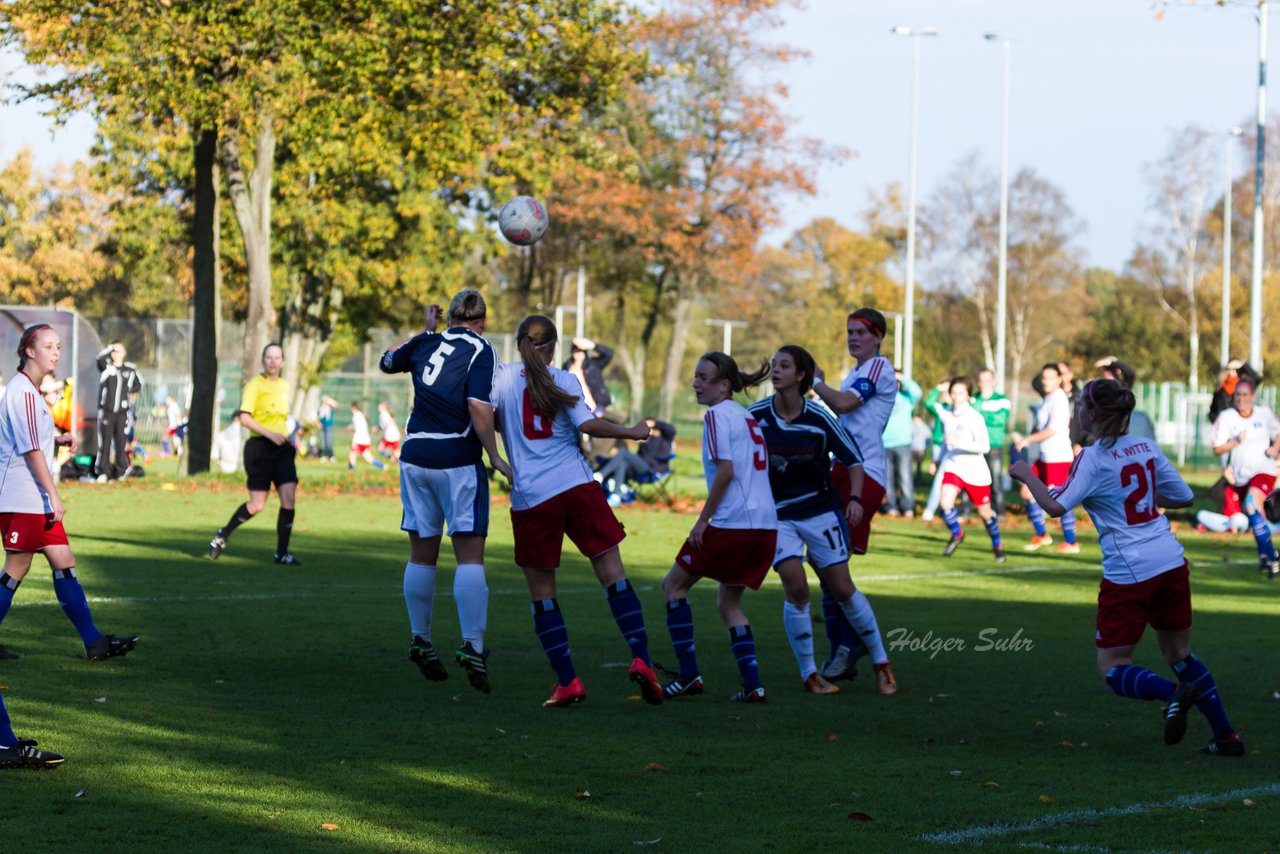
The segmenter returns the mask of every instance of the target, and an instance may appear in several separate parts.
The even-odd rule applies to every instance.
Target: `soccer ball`
[[[500,230],[506,239],[515,245],[526,246],[534,244],[544,236],[549,224],[549,220],[546,209],[539,201],[529,196],[518,196],[505,203],[499,211],[498,222]]]

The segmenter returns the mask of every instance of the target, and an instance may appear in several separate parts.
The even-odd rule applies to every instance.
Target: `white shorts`
[[[843,516],[833,511],[829,511],[810,518],[798,520],[778,520],[777,543],[774,561],[775,568],[782,562],[790,558],[804,558],[806,551],[810,564],[817,569],[822,569],[848,561],[848,526]]]
[[[487,536],[489,521],[489,500],[487,475],[481,463],[448,469],[428,469],[401,461],[400,466],[400,482],[403,511],[401,528],[424,538],[440,536],[447,525],[449,536],[468,535]]]

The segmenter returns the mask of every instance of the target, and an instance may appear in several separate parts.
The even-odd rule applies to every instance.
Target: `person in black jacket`
[[[584,401],[595,417],[601,417],[612,402],[612,398],[604,379],[603,370],[612,360],[613,352],[611,348],[587,338],[575,337],[572,341],[572,351],[569,359],[564,364],[562,368],[578,378],[584,393]]]
[[[608,491],[616,493],[625,483],[646,475],[661,477],[669,471],[676,429],[673,425],[651,417],[644,420],[650,429],[650,438],[639,446],[635,454],[620,446],[616,453],[599,470],[599,478]],[[610,481],[614,481],[615,487],[609,490]]]
[[[1236,383],[1241,380],[1247,381],[1256,389],[1259,385],[1262,378],[1260,374],[1241,359],[1232,359],[1227,364],[1220,376],[1219,387],[1215,389],[1209,409],[1209,418],[1211,422],[1215,422],[1222,411],[1233,408],[1232,398]]]
[[[128,466],[126,450],[126,433],[131,409],[142,388],[141,378],[135,366],[126,360],[127,352],[122,341],[114,341],[96,356],[97,366],[100,372],[99,393],[97,416],[98,422],[98,449],[96,468],[99,482],[118,479],[124,475]]]

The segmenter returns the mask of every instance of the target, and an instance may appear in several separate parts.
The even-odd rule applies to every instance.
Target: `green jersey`
[[[1006,440],[1006,426],[1011,414],[1011,402],[1009,398],[999,393],[994,393],[989,396],[976,395],[973,399],[973,405],[981,414],[986,424],[992,450],[1002,448]]]

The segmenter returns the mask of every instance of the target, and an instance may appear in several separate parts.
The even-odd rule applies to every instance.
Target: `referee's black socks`
[[[282,556],[288,553],[288,548],[295,512],[293,508],[288,509],[281,507],[279,511],[277,523],[277,554]]]
[[[230,519],[222,530],[223,536],[228,537],[238,527],[252,518],[252,514],[248,511],[247,502],[241,504],[233,513]]]

